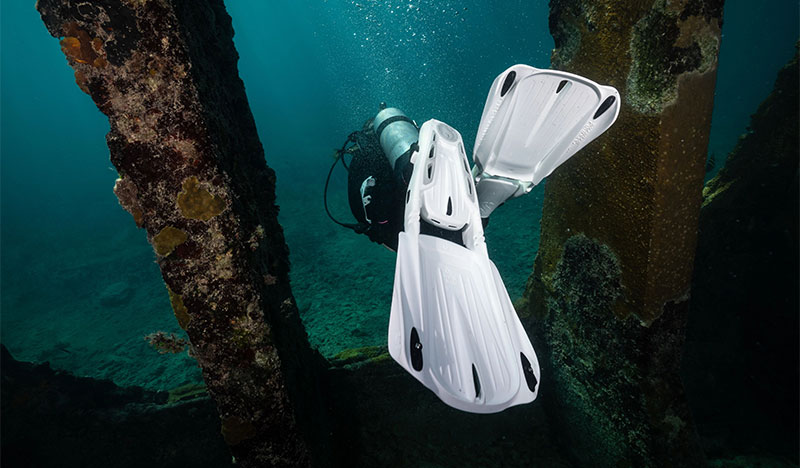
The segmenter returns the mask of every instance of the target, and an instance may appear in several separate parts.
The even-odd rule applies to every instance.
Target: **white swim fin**
[[[410,157],[414,166],[406,198],[404,232],[400,232],[389,331],[389,350],[392,357],[411,374],[447,404],[460,410],[477,413],[495,413],[511,406],[531,402],[536,398],[540,377],[539,363],[529,339],[519,320],[497,269],[488,257],[474,184],[460,134],[442,122],[431,120],[421,126],[418,150]]]
[[[474,171],[482,217],[487,217],[498,206],[508,199],[528,192],[574,154],[605,131],[615,122],[620,110],[619,94],[615,88],[601,85],[580,76],[556,70],[537,69],[526,65],[514,65],[497,77],[492,84],[483,112],[473,151]]]

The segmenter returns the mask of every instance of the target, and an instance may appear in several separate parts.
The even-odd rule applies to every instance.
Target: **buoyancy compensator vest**
[[[403,228],[404,200],[411,169],[409,159],[418,141],[418,129],[415,123],[396,108],[386,108],[382,105],[381,111],[373,118],[368,120],[361,130],[352,133],[337,154],[325,184],[325,209],[333,221],[356,232],[365,234],[374,242],[384,245],[393,250],[397,249],[398,234]],[[358,223],[343,223],[334,218],[328,209],[327,200],[328,183],[335,166],[340,160],[348,172],[348,200],[351,211]]]

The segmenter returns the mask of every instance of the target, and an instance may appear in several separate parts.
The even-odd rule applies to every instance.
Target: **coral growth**
[[[666,2],[657,3],[649,14],[641,19],[633,29],[630,48],[632,56],[632,65],[628,78],[626,98],[633,108],[642,113],[657,113],[677,98],[679,76],[688,72],[704,73],[715,66],[719,49],[719,37],[720,25],[716,19],[697,16],[689,16],[687,12],[672,11]]]
[[[583,233],[569,238],[565,243],[563,255],[556,268],[552,283],[555,294],[563,302],[559,307],[579,316],[594,310],[609,310],[622,292],[620,283],[621,271],[618,259],[608,246],[587,238]]]
[[[183,302],[182,296],[173,292],[168,286],[167,288],[171,305],[173,309],[174,314],[178,322],[180,327],[185,330],[189,323],[191,318],[186,307]]]
[[[157,331],[144,337],[145,340],[155,349],[160,353],[163,354],[169,353],[176,354],[184,351],[189,344],[187,340],[178,337],[174,334],[168,334],[162,331]]]
[[[167,256],[179,245],[185,242],[188,237],[187,233],[171,226],[165,226],[152,240],[152,244],[157,254],[161,256]]]
[[[663,466],[655,463],[677,447],[691,447],[692,429],[686,408],[672,401],[680,398],[680,386],[675,387],[677,360],[672,358],[681,345],[681,335],[677,332],[682,304],[671,305],[658,322],[648,329],[631,318],[624,320],[614,319],[614,304],[622,298],[621,270],[618,258],[608,246],[580,234],[568,238],[552,279],[552,289],[547,297],[547,320],[540,325],[541,341],[548,345],[539,348],[543,362],[548,363],[545,377],[553,382],[553,394],[559,416],[557,424],[579,440],[587,450],[578,451],[579,466]],[[692,466],[701,455],[689,452],[676,457],[686,457],[686,466]],[[658,344],[646,341],[651,332],[663,338]],[[663,434],[655,439],[649,432]],[[668,389],[677,393],[667,397]]]
[[[225,208],[225,204],[224,200],[212,194],[205,188],[201,186],[197,178],[193,176],[184,181],[182,187],[183,189],[178,196],[177,202],[183,215],[187,218],[206,221],[220,214]]]

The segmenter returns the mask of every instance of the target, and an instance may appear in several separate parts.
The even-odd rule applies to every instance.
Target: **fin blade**
[[[566,72],[538,69],[524,65],[515,65],[497,77],[491,88],[486,102],[474,148],[473,159],[487,174],[537,184],[571,156],[610,127],[617,118],[619,111],[619,95],[613,87],[599,85],[588,79]],[[502,97],[499,90],[504,78],[514,71],[516,81]]]
[[[527,387],[519,358],[520,351],[539,368],[533,348],[514,310],[503,283],[489,259],[454,243],[433,236],[419,235],[416,253],[407,249],[413,242],[402,232],[398,252],[398,269],[390,321],[390,353],[397,362],[450,406],[475,413],[494,413],[511,406],[532,401],[537,395]],[[421,371],[414,370],[411,364],[411,352],[408,348],[411,329],[419,330],[424,365]],[[405,267],[417,264],[420,271],[411,273]],[[476,373],[480,383],[480,393],[475,383]]]

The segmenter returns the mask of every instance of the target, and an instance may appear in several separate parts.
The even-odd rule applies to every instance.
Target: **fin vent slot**
[[[567,80],[562,80],[559,84],[556,91],[556,94],[560,93],[565,86],[566,86],[571,83]]]
[[[452,215],[453,210],[452,203],[452,198],[450,197],[449,196],[448,200],[446,212],[447,217],[448,216]]]
[[[506,77],[504,82],[502,86],[500,96],[503,97],[509,90],[512,86],[514,82],[516,76],[516,72],[515,71],[511,71]]]
[[[434,147],[432,147],[429,153],[428,158],[431,159],[434,157]]]
[[[472,372],[474,387],[475,389],[476,399],[480,399],[481,397],[481,385],[480,380],[475,366],[473,362],[472,367]]]
[[[528,387],[531,392],[535,392],[538,381],[534,374],[532,366],[530,362],[524,354],[520,351],[520,356],[523,373],[525,377],[526,383]]]
[[[604,113],[615,103],[616,97],[612,95],[606,98],[600,106],[594,115],[592,119],[596,119]]]
[[[421,371],[423,366],[423,356],[422,352],[423,346],[421,342],[416,328],[412,327],[410,335],[410,354],[412,367],[417,371]]]
[[[420,221],[420,234],[428,235],[442,239],[464,247],[466,247],[463,237],[463,234],[466,228],[465,226],[459,230],[453,230],[447,229],[437,222],[434,225],[433,222],[423,218]]]

